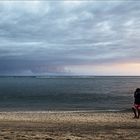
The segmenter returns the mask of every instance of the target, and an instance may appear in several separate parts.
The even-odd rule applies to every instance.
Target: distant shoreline
[[[36,77],[34,78],[38,77],[43,78],[44,77],[48,78],[46,77],[78,77],[76,78],[80,77],[84,77],[82,78],[86,77],[84,78],[90,77],[94,77],[92,78],[97,77],[140,77],[140,75],[0,75],[0,77]]]

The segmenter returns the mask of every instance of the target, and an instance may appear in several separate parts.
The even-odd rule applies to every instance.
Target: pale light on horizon
[[[71,72],[72,74],[75,73],[77,75],[103,75],[101,76],[108,75],[108,76],[111,75],[126,76],[140,76],[140,63],[125,63],[123,64],[114,64],[102,65],[98,65],[94,66],[90,65],[73,66],[67,67],[67,71]]]

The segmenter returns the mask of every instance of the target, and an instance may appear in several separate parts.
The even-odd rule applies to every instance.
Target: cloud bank
[[[117,72],[113,73],[113,65],[140,63],[140,38],[140,1],[53,1],[26,1],[20,2],[16,1],[2,2],[1,0],[0,5],[0,75],[29,75],[62,74],[97,74],[101,75],[108,74],[117,74]],[[108,71],[107,67],[111,67],[112,72]],[[104,71],[100,71],[100,67],[104,67]],[[93,69],[89,71],[90,67]]]

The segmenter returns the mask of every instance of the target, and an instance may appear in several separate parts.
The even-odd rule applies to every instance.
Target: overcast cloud
[[[8,1],[4,2],[0,1],[0,75],[22,75],[49,74],[75,74],[73,67],[77,67],[95,66],[116,64],[123,63],[140,63],[140,1],[66,1],[25,1],[21,2],[15,1],[12,2]],[[83,74],[82,73],[79,69],[79,74]]]

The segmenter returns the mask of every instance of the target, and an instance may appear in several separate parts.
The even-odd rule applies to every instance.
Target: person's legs
[[[134,113],[135,117],[134,115],[134,118],[137,118],[137,112],[135,111],[137,111],[135,107],[132,107],[132,109]]]
[[[137,108],[138,114],[137,118],[139,118],[140,116],[140,107]]]

